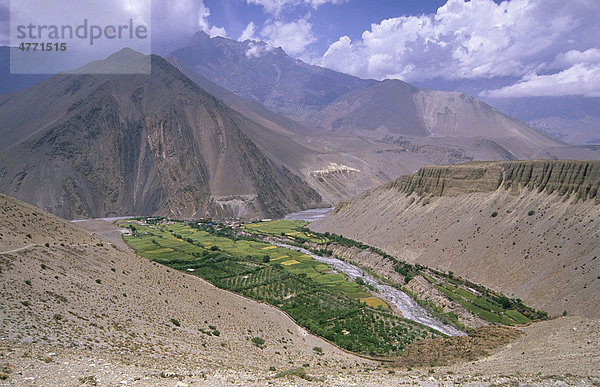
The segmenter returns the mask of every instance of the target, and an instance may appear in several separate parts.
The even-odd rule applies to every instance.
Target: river
[[[374,287],[378,292],[380,297],[385,299],[401,311],[404,318],[420,323],[449,336],[463,336],[467,334],[449,325],[442,323],[432,316],[409,296],[405,293],[391,286],[381,283],[377,280],[357,267],[353,265],[335,258],[319,256],[305,249],[298,247],[280,243],[271,242],[272,244],[301,252],[310,256],[316,260],[328,265],[337,271],[345,274],[353,279],[360,277],[368,284]]]

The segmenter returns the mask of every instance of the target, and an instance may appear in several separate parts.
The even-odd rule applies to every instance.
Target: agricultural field
[[[525,306],[519,299],[510,299],[485,287],[456,278],[450,273],[442,273],[423,266],[413,265],[400,261],[380,250],[350,239],[330,233],[321,234],[309,231],[306,227],[307,222],[282,220],[271,222],[249,224],[244,227],[246,231],[258,236],[267,235],[285,239],[300,246],[305,242],[313,242],[322,246],[321,250],[313,250],[316,254],[330,253],[327,249],[330,245],[335,244],[347,247],[353,247],[363,250],[367,249],[394,262],[394,270],[405,278],[405,284],[416,276],[421,275],[446,297],[458,303],[470,312],[484,320],[492,323],[508,325],[527,323],[531,321],[547,318],[547,313]],[[446,322],[453,324],[462,329],[455,316],[444,313],[441,309],[424,305],[428,308],[429,312]],[[363,300],[371,306],[378,305],[373,301]],[[422,304],[422,300],[416,300]],[[403,289],[408,294],[412,294]]]
[[[223,225],[206,222],[185,223],[181,222],[167,222],[163,224],[151,224],[119,222],[119,224],[132,230],[132,235],[127,235],[123,238],[139,255],[156,262],[204,278],[217,286],[276,306],[287,313],[302,326],[344,348],[355,352],[377,356],[388,356],[399,355],[408,344],[419,339],[438,337],[439,333],[426,327],[397,316],[390,312],[386,303],[371,294],[366,287],[351,281],[342,274],[300,252],[272,245],[256,239],[236,236],[231,229]],[[265,227],[269,223],[260,223],[260,232],[275,233],[292,226],[277,224]],[[314,237],[297,229],[305,239]]]
[[[276,221],[248,223],[240,227],[253,234],[259,235],[283,237],[293,242],[304,243],[302,242],[326,243],[330,241],[328,238],[322,235],[312,232],[306,228],[308,222],[292,220],[274,220]]]

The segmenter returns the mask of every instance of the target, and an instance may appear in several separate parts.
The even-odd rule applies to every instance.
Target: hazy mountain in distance
[[[299,209],[318,206],[322,198],[279,160],[286,159],[291,165],[312,152],[239,114],[199,87],[162,58],[152,55],[152,75],[57,75],[34,86],[9,95],[0,108],[2,145],[0,151],[0,191],[67,218],[136,214],[160,214],[176,216],[277,216]],[[124,49],[94,66],[110,67],[116,62],[136,62],[142,55],[132,50]],[[271,151],[262,145],[271,144]]]
[[[314,113],[320,110],[336,98],[354,89],[368,85],[374,82],[308,64],[290,57],[280,48],[271,48],[265,42],[249,41],[242,42],[220,37],[211,38],[203,32],[198,32],[194,36],[189,47],[177,50],[170,54],[184,64],[208,79],[242,97],[259,103],[278,113],[300,121],[306,120]]]
[[[337,99],[320,112],[315,118],[316,123],[329,130],[340,130],[357,133],[375,133],[421,137],[435,136],[476,137],[496,138],[509,137],[519,137],[524,141],[542,145],[557,145],[557,142],[532,129],[515,119],[503,114],[486,104],[472,97],[460,93],[439,91],[417,88],[399,80],[387,80],[364,88],[355,90]]]
[[[219,86],[184,64],[175,57],[170,57],[166,60],[206,91],[224,102],[230,107],[263,126],[276,132],[286,135],[304,135],[313,134],[320,130],[312,125],[295,121],[285,116],[275,113],[259,103],[243,98],[224,88]]]
[[[530,126],[544,131],[554,137],[567,143],[585,145],[600,144],[600,98],[596,98],[577,96],[564,96],[560,97],[534,97],[512,98],[486,98],[487,102],[498,109],[525,122]]]
[[[377,81],[360,79],[316,66],[311,66],[288,56],[280,48],[275,49],[262,42],[250,41],[241,42],[221,37],[211,38],[203,33],[198,33],[189,47],[172,52],[172,56],[184,73],[194,80],[194,72],[243,98],[249,99],[291,119],[307,121],[326,130],[342,134],[367,136],[379,139],[390,138],[396,142],[399,136],[403,145],[407,140],[413,146],[449,147],[468,154],[472,160],[500,160],[546,158],[599,158],[594,150],[580,151],[527,126],[523,123],[504,114],[476,99],[460,93],[439,91],[417,88],[398,80]],[[248,106],[240,110],[238,102],[238,110],[247,115]]]
[[[499,160],[549,158],[598,158],[598,154],[592,150],[584,150],[571,146],[552,138],[543,132],[529,127],[522,122],[504,114],[479,100],[461,93],[431,90],[415,87],[398,80],[386,80],[366,87],[354,90],[338,98],[313,117],[314,122],[326,130],[364,135],[381,138],[409,138],[413,143],[455,146],[470,152],[475,160]]]

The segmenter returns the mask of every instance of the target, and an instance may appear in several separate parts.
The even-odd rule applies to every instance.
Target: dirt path
[[[26,246],[11,250],[2,252],[0,252],[0,255],[6,254],[10,254],[14,253],[31,248],[36,246],[40,246],[40,244],[31,244]]]

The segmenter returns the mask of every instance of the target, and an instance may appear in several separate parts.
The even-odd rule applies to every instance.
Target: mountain
[[[485,103],[461,93],[437,91],[415,87],[398,80],[375,81],[361,79],[316,66],[311,66],[288,56],[279,48],[275,49],[262,42],[250,41],[240,42],[220,37],[211,38],[204,33],[197,33],[188,47],[172,52],[170,60],[188,76],[203,87],[207,80],[215,83],[240,97],[248,99],[288,118],[305,122],[305,127],[319,127],[322,131],[344,135],[372,137],[396,145],[408,145],[413,150],[419,148],[426,153],[416,158],[429,158],[435,147],[440,153],[432,161],[418,164],[440,164],[435,159],[444,159],[448,162],[453,162],[448,154],[463,154],[467,157],[458,161],[479,160],[492,160],[588,158],[593,159],[600,157],[597,151],[569,146],[498,111]],[[214,89],[213,92],[239,111],[255,119],[257,108],[233,99]],[[314,137],[316,131],[303,131]],[[258,115],[265,117],[264,111]]]
[[[238,113],[199,87],[161,57],[151,56],[152,75],[57,75],[34,86],[9,95],[0,105],[2,144],[0,148],[0,190],[66,218],[137,214],[161,214],[183,217],[200,216],[241,217],[280,216],[288,212],[320,205],[322,197],[285,165],[294,165],[313,152],[283,136],[261,126]],[[143,57],[138,53],[126,49],[102,61],[87,65],[110,68],[122,63],[138,63]],[[33,113],[30,106],[37,106]]]
[[[197,32],[188,47],[174,51],[170,56],[175,57],[182,63],[211,81],[242,97],[261,104],[278,113],[296,120],[304,121],[338,97],[354,89],[369,85],[375,81],[364,80],[317,66],[313,66],[290,57],[280,48],[273,48],[262,42],[248,40],[243,42],[220,37],[211,38],[203,32]]]
[[[532,97],[510,98],[485,98],[488,103],[502,111],[525,122],[530,126],[544,131],[559,140],[572,144],[589,145],[600,144],[600,97],[564,96],[562,97]]]
[[[293,120],[270,110],[260,104],[241,97],[224,88],[217,85],[182,63],[175,57],[165,58],[186,76],[203,89],[209,93],[222,101],[230,107],[263,126],[278,133],[286,135],[308,135],[315,134],[319,129],[311,125]]]
[[[400,177],[394,181],[339,204],[333,212],[309,226],[313,230],[340,234],[380,248],[405,261],[453,272],[462,277],[520,299],[555,316],[563,313],[598,318],[600,311],[597,301],[600,289],[600,161],[516,161],[512,162],[476,162],[452,166],[422,167],[417,174]]]

